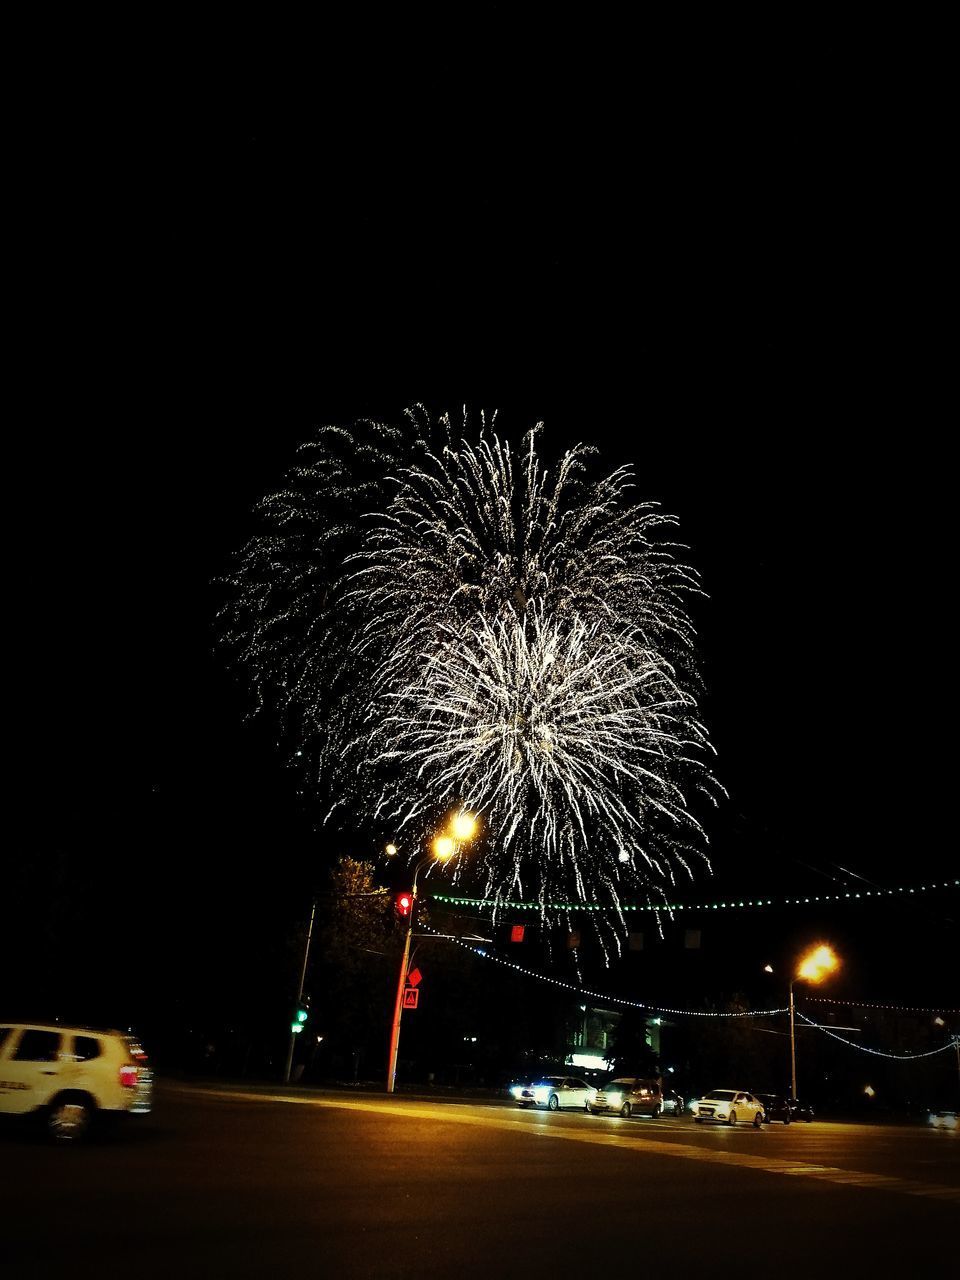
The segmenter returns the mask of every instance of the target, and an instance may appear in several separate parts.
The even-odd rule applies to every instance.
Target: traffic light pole
[[[297,998],[297,1008],[301,1006],[303,995],[316,908],[316,900],[313,901],[307,937],[305,944]],[[290,1033],[288,1051],[285,1066],[283,1080],[285,1084],[289,1083],[296,1040],[296,1035],[292,1029]]]
[[[386,1091],[392,1094],[395,1090],[395,1079],[399,1045],[400,1030],[403,1007],[403,997],[408,971],[414,917],[416,906],[416,896],[414,890],[410,915],[408,919],[403,952],[399,975],[389,1051]]]
[[[417,877],[420,869],[433,859],[429,856],[420,860],[415,866],[411,894],[411,908],[407,923],[403,953],[400,967],[388,1059],[388,1069],[386,1085],[386,1093],[395,1092],[395,1082],[403,1004],[403,998],[409,966],[411,941],[416,910]]]

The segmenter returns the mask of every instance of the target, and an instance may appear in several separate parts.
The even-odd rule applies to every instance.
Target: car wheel
[[[620,1110],[620,1115],[625,1118],[629,1118],[632,1112],[632,1108],[630,1102],[624,1102]]]
[[[585,1112],[589,1113],[591,1109],[590,1106],[589,1102],[585,1100],[584,1104],[584,1108]]]
[[[55,1101],[50,1108],[47,1115],[47,1130],[53,1141],[64,1145],[81,1141],[89,1129],[92,1118],[92,1111],[89,1103],[82,1098],[69,1096]]]
[[[737,1114],[735,1110],[732,1110],[729,1115],[727,1123],[731,1126],[735,1126],[737,1122]]]
[[[759,1129],[763,1122],[763,1118],[762,1113],[758,1111],[755,1113],[753,1123],[754,1128]]]
[[[785,1126],[791,1124],[791,1118],[788,1112],[783,1121]]]
[[[653,1109],[651,1118],[655,1119],[660,1117],[661,1113],[661,1108],[658,1106]]]
[[[559,1107],[559,1100],[557,1094],[551,1094],[548,1100],[547,1106],[550,1111],[557,1111]]]

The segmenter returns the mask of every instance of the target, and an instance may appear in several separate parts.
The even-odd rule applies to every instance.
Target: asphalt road
[[[761,1129],[695,1126],[689,1118],[652,1120],[522,1111],[513,1107],[284,1091],[214,1091],[162,1085],[153,1114],[79,1149],[56,1149],[16,1131],[0,1139],[3,1274],[11,1277],[122,1276],[126,1279],[266,1276],[411,1277],[601,1277],[653,1270],[657,1275],[816,1277],[945,1276],[957,1265],[960,1215],[960,1134],[914,1127],[842,1125],[828,1122]]]

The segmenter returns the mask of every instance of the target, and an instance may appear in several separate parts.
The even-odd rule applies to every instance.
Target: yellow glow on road
[[[390,1100],[312,1096],[193,1086],[166,1083],[167,1092],[228,1102],[274,1103],[372,1113],[382,1123],[385,1113],[411,1121],[448,1123],[557,1140],[600,1145],[621,1150],[756,1171],[854,1188],[859,1195],[866,1189],[923,1197],[960,1204],[960,1190],[957,1186],[811,1162],[809,1152],[794,1156],[761,1154],[759,1148],[741,1146],[741,1142],[754,1143],[758,1138],[750,1128],[737,1132],[721,1127],[696,1136],[696,1146],[682,1121],[677,1123],[675,1140],[647,1136],[666,1132],[630,1122],[614,1128],[606,1118],[563,1117],[557,1124],[558,1116],[542,1111],[517,1113],[515,1108],[478,1108],[474,1105],[424,1103]],[[845,1132],[847,1126],[820,1122],[816,1128],[830,1131],[832,1141]],[[930,1133],[935,1142],[943,1135]],[[671,1120],[656,1123],[672,1126]]]

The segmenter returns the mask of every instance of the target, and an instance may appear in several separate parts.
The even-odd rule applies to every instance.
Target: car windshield
[[[554,1077],[545,1077],[533,1082],[531,1087],[554,1087],[561,1083],[560,1078]]]
[[[705,1098],[721,1101],[729,1101],[734,1099],[735,1095],[735,1091],[722,1089],[709,1092]]]

